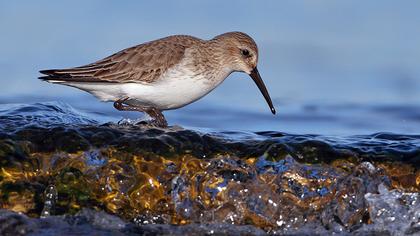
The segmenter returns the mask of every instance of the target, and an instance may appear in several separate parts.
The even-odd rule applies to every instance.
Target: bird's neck
[[[216,38],[213,39],[206,42],[208,45],[206,53],[210,55],[209,57],[212,58],[214,64],[219,66],[220,69],[222,73],[226,74],[226,78],[230,73],[234,72],[233,67],[234,66],[230,66],[232,63],[232,58],[230,54],[232,50],[232,46],[231,46],[223,40]]]

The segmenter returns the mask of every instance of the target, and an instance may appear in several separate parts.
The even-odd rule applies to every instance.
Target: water
[[[420,233],[418,213],[420,182],[420,135],[381,133],[367,135],[335,136],[328,135],[291,134],[274,131],[249,132],[241,131],[221,131],[206,129],[186,129],[177,125],[166,129],[157,129],[129,119],[107,123],[96,119],[105,117],[79,111],[64,103],[37,103],[32,105],[7,105],[0,109],[0,160],[0,190],[3,208],[24,213],[40,220],[14,216],[10,211],[1,211],[3,234],[15,232],[19,229],[8,227],[10,220],[18,220],[22,230],[36,234],[66,232],[128,233],[151,232],[158,234],[200,234],[238,232],[256,235],[268,233],[283,234],[337,233],[343,234],[387,233],[393,235]],[[110,218],[121,222],[111,227],[103,222]],[[56,225],[53,231],[44,225]]]
[[[339,2],[333,1],[267,1],[263,3],[250,1],[184,1],[180,3],[133,2],[75,1],[68,3],[41,1],[24,3],[2,1],[0,5],[0,74],[0,234],[54,235],[59,234],[144,235],[153,234],[193,235],[230,234],[257,235],[274,234],[291,235],[333,234],[346,235],[414,235],[419,234],[420,148],[420,96],[419,43],[420,39],[418,2],[366,1]],[[137,124],[147,118],[138,113],[116,111],[111,104],[98,102],[93,96],[73,88],[49,84],[36,79],[41,69],[77,66],[94,61],[126,47],[172,34],[189,34],[206,39],[231,30],[247,31],[257,42],[260,50],[259,69],[272,97],[278,113],[273,116],[253,83],[246,74],[234,73],[221,86],[204,98],[184,108],[165,112],[170,128],[164,130]]]

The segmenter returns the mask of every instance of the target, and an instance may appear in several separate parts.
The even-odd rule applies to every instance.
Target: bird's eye
[[[246,49],[242,49],[241,52],[241,54],[244,56],[248,56],[246,57],[250,56],[250,52]]]

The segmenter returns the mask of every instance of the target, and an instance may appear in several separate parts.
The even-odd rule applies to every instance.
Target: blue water
[[[161,2],[79,0],[68,2],[36,1],[30,2],[0,1],[0,104],[61,101],[79,110],[114,120],[124,117],[136,118],[139,114],[115,112],[111,104],[103,104],[88,94],[73,88],[48,84],[37,79],[39,69],[70,67],[86,64],[129,46],[173,34],[189,34],[207,39],[227,31],[238,30],[246,32],[255,38],[260,48],[259,69],[271,94],[278,112],[276,116],[272,116],[259,91],[246,74],[234,73],[217,89],[201,100],[184,108],[166,113],[169,123],[189,127],[209,128],[219,130],[268,130],[295,133],[340,134],[344,135],[390,132],[408,134],[419,133],[420,121],[420,30],[418,26],[420,2],[416,1],[319,1],[203,1]]]

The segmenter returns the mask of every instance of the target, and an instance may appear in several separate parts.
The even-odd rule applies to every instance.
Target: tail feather
[[[48,70],[44,70],[38,71],[42,74],[47,75],[54,75],[55,74],[57,70],[55,69],[49,69]]]
[[[51,69],[38,71],[46,76],[39,77],[39,79],[50,82],[54,81],[71,82],[103,82],[116,83],[117,81],[110,80],[109,77],[114,77],[123,74],[127,73],[127,71],[112,71],[112,67],[116,65],[118,62],[108,60],[104,60],[99,63],[94,63],[83,66],[66,69]]]
[[[70,73],[66,72],[66,70],[60,70],[52,69],[50,70],[43,70],[38,71],[46,76],[42,76],[38,77],[38,79],[53,83],[57,83],[76,82],[107,82],[93,76],[84,74]]]
[[[41,73],[45,75],[46,76],[42,76],[38,77],[38,79],[54,83],[65,82],[69,80],[72,76],[68,74],[59,74],[56,72],[60,70],[51,69],[49,70],[44,70],[38,71]]]

